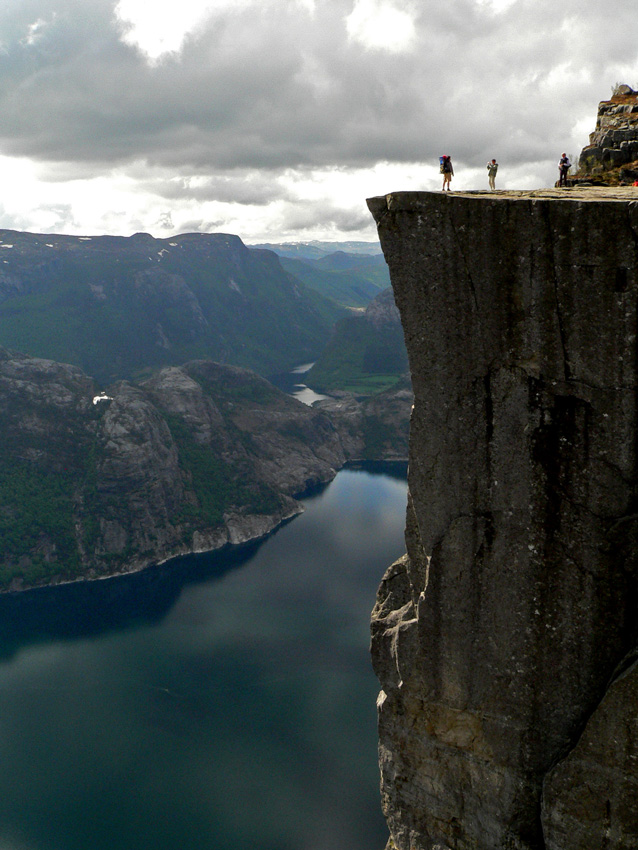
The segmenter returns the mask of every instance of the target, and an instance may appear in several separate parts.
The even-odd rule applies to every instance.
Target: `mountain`
[[[175,365],[202,357],[249,367],[268,375],[316,358],[327,340],[334,322],[345,311],[285,272],[274,252],[248,249],[238,237],[224,234],[186,234],[167,239],[156,239],[142,232],[130,237],[79,237],[30,234],[0,229],[0,345],[40,357],[74,364],[104,383],[121,378],[139,377],[165,365]]]
[[[398,378],[390,388],[369,396],[356,395],[350,392],[336,391],[330,396],[314,403],[313,408],[329,416],[335,427],[347,458],[353,460],[371,462],[405,462],[408,451],[409,425],[414,396],[408,374]]]
[[[336,389],[366,395],[389,388],[408,372],[408,363],[400,317],[394,301],[392,289],[388,287],[370,303],[363,315],[346,317],[336,324],[332,337],[310,371],[306,375],[306,383],[318,392],[332,392]]]
[[[83,578],[96,578],[135,570],[180,554],[207,550],[260,537],[303,509],[293,497],[332,478],[347,458],[330,418],[288,396],[251,371],[201,360],[163,369],[139,386],[123,380],[97,395],[95,382],[75,366],[19,355],[0,348],[0,431],[4,443],[0,461],[0,589],[15,589]]]
[[[307,261],[309,265],[319,269],[334,271],[342,271],[355,269],[361,271],[375,268],[379,268],[384,270],[389,282],[389,277],[385,260],[382,254],[364,255],[346,252],[342,250],[337,250],[313,261]]]
[[[306,242],[282,243],[264,243],[252,245],[249,247],[268,249],[283,257],[307,259],[318,259],[338,251],[359,255],[382,255],[380,242],[347,241],[341,242],[314,241]]]
[[[361,308],[366,306],[381,290],[387,288],[390,284],[387,266],[382,255],[366,256],[336,252],[316,260],[302,259],[280,258],[283,267],[310,288],[345,307]]]
[[[267,248],[277,253],[284,268],[312,289],[343,306],[358,308],[364,307],[382,290],[390,285],[388,270],[379,243],[346,242],[342,243],[270,243],[254,248]]]

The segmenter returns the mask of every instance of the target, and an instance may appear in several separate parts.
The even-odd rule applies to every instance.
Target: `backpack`
[[[444,155],[439,157],[440,167],[440,173],[442,174],[447,173],[451,171],[451,165],[450,156]]]

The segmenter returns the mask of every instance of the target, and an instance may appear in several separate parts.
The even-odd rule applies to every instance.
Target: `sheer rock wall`
[[[624,850],[638,847],[638,665],[634,662],[638,638],[637,372],[638,368],[638,207],[633,190],[587,190],[514,193],[398,193],[367,201],[377,223],[404,329],[415,395],[411,424],[406,553],[383,577],[372,619],[372,659],[382,687],[378,703],[383,806],[397,850]]]

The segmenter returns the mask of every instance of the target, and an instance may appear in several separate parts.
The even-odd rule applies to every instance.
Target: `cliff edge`
[[[635,189],[589,189],[526,192],[400,193],[370,200],[403,324],[415,396],[411,422],[406,555],[389,568],[381,584],[372,622],[372,659],[382,687],[378,703],[383,806],[394,847],[404,850],[633,850],[638,846],[638,508],[636,491],[638,443],[638,195]]]

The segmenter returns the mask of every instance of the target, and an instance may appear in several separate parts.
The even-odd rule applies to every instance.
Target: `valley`
[[[161,241],[142,233],[130,238],[38,236],[4,232],[0,293],[0,431],[5,449],[0,465],[0,590],[10,591],[131,572],[188,553],[214,550],[258,539],[303,510],[299,496],[332,479],[344,465],[366,461],[405,462],[412,395],[400,349],[398,314],[387,289],[373,299],[364,313],[337,321],[354,306],[342,306],[285,272],[273,251],[247,249],[236,236],[192,234]],[[333,369],[327,394],[311,407],[292,398],[260,376],[316,356],[315,365],[304,380],[321,390],[311,374]],[[339,266],[349,266],[348,254],[335,252]]]

